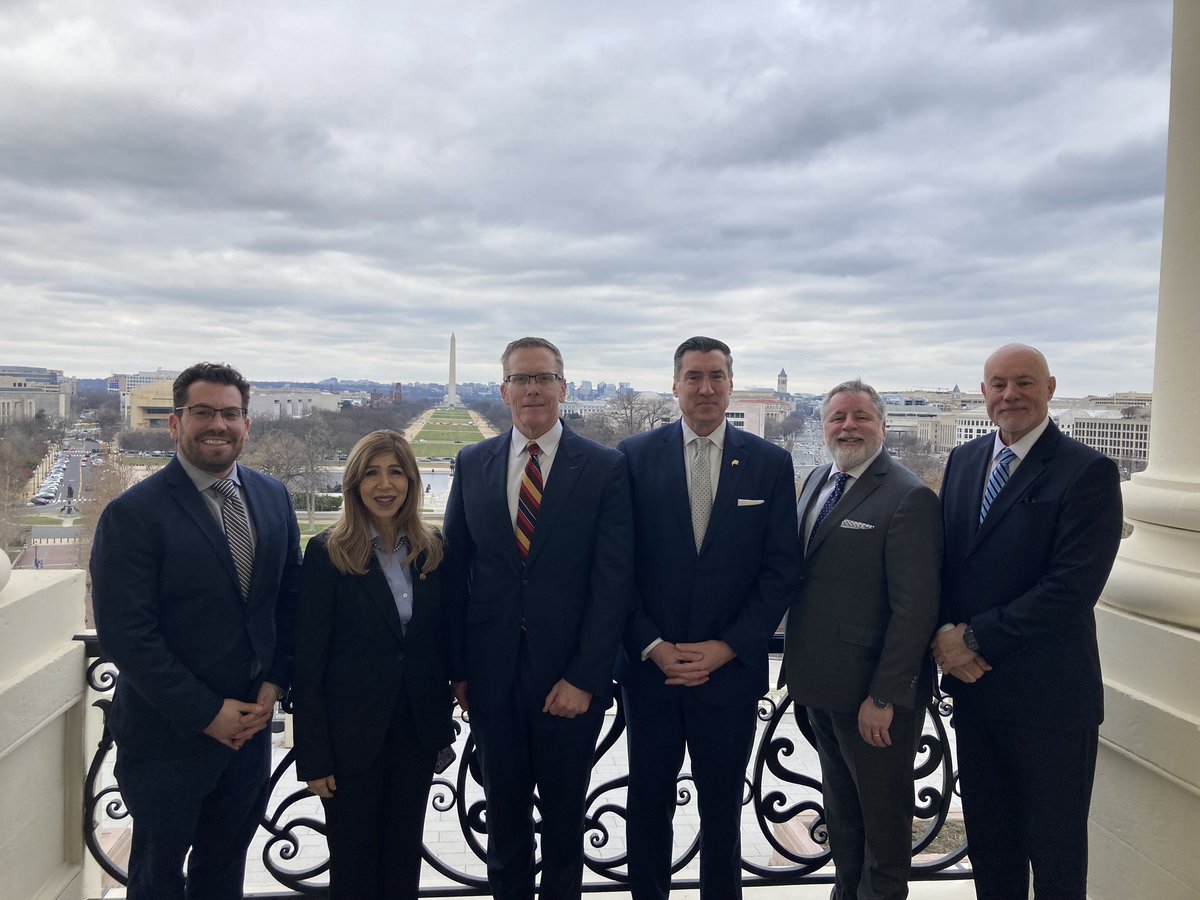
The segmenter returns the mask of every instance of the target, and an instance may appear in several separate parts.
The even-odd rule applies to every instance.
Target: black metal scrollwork
[[[793,705],[785,690],[780,688],[759,700],[757,736],[746,778],[744,805],[756,829],[752,836],[744,818],[743,843],[751,837],[771,850],[770,862],[742,857],[745,887],[830,882],[831,875],[820,871],[830,861],[819,770],[806,771],[794,764],[812,747],[796,724]],[[442,856],[444,840],[424,846],[423,896],[486,896],[486,818],[477,751],[469,729],[469,715],[455,719],[457,759],[432,781],[429,814],[457,823],[455,842],[462,848]],[[950,743],[952,702],[938,694],[931,701],[914,769],[915,821],[913,880],[969,879],[970,869],[959,864],[966,854],[965,840],[952,819],[952,802],[958,789]],[[262,851],[262,865],[283,891],[259,896],[326,895],[322,877],[329,869],[320,804],[293,777],[293,752],[286,753],[271,774],[271,798],[261,826],[268,836]],[[619,890],[627,882],[625,853],[618,840],[625,831],[627,774],[592,784],[587,799],[585,825],[585,893]],[[101,695],[93,704],[104,714],[105,725],[84,781],[84,840],[88,851],[108,875],[123,884],[127,874],[104,850],[99,839],[100,809],[110,821],[128,817],[116,783],[100,783],[114,743],[106,723],[111,700]],[[111,693],[119,676],[114,667],[102,658],[94,635],[84,635],[89,658],[88,685],[100,695]],[[625,729],[619,695],[614,715],[608,716],[595,750],[594,768],[618,754]],[[699,882],[687,874],[700,849],[698,835],[684,846],[678,844],[672,866],[674,888],[695,888]],[[694,804],[695,792],[690,774],[682,771],[677,782],[677,808],[687,810]]]

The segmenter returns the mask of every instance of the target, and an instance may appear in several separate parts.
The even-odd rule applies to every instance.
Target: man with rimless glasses
[[[532,900],[536,870],[532,799],[536,788],[541,816],[542,870],[539,895],[544,900],[567,900],[581,895],[585,801],[597,736],[613,696],[612,670],[632,588],[632,510],[624,456],[573,433],[557,416],[565,395],[562,355],[552,342],[528,336],[509,343],[501,358],[504,376],[502,396],[512,415],[512,430],[461,450],[445,518],[451,673],[456,699],[469,716],[481,758],[488,833],[487,868],[492,896],[506,900]]]
[[[121,495],[105,509],[98,523],[90,565],[96,626],[103,652],[121,671],[107,722],[117,743],[116,777],[133,822],[128,898],[229,900],[242,897],[246,850],[265,809],[270,763],[269,717],[290,679],[294,616],[300,568],[298,527],[288,492],[279,481],[236,464],[250,433],[248,382],[227,364],[199,363],[183,371],[173,384],[174,411],[168,422],[178,453],[167,466]]]

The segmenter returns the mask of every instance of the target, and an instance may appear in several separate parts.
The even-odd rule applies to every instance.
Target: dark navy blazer
[[[226,536],[178,459],[108,504],[97,525],[90,565],[95,620],[102,651],[121,670],[108,722],[122,750],[156,758],[178,758],[206,752],[219,745],[203,733],[227,698],[253,701],[263,679],[285,688],[290,684],[294,616],[300,577],[299,531],[292,503],[283,483],[240,465],[238,471],[255,532],[255,560],[248,598],[243,602]]]

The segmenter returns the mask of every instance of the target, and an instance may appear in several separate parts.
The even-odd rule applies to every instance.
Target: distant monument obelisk
[[[445,404],[449,406],[457,406],[459,402],[456,386],[456,338],[454,333],[452,332],[450,340],[449,365],[449,374],[445,399]]]

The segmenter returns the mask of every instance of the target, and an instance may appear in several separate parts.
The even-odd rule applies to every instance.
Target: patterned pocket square
[[[843,528],[859,530],[872,530],[876,527],[872,524],[861,522],[854,520],[846,519],[841,522],[839,527]]]
[[[738,507],[749,506],[754,506],[763,505],[766,501],[763,499],[747,499],[739,498],[737,502]]]

